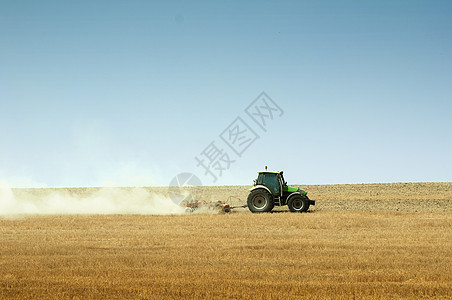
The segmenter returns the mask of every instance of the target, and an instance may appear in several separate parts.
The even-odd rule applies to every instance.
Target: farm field
[[[303,186],[317,205],[304,214],[289,213],[285,207],[278,212],[266,214],[252,214],[242,208],[230,214],[146,215],[130,214],[104,215],[48,215],[0,217],[0,299],[42,298],[49,299],[125,299],[205,298],[214,299],[291,299],[295,298],[318,299],[338,298],[381,299],[450,299],[452,295],[452,183],[402,183],[394,184]],[[232,195],[246,200],[246,187],[205,187],[201,192],[205,199],[225,200]],[[14,190],[17,196],[33,193],[45,197],[47,190]],[[67,189],[70,193],[82,195],[88,193],[90,189]],[[152,188],[153,192],[165,193],[165,188]]]

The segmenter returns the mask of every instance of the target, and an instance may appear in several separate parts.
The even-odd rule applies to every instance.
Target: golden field
[[[305,214],[288,213],[286,207],[276,213],[252,214],[242,208],[230,214],[152,215],[79,215],[16,216],[0,217],[0,298],[95,299],[172,299],[176,298],[257,299],[324,299],[328,298],[391,299],[452,299],[452,183],[385,184],[303,186],[317,203]],[[248,187],[201,187],[205,200],[225,200],[232,195],[245,200]],[[44,197],[48,191],[40,190],[15,190],[14,194],[37,193]],[[89,194],[89,189],[68,189],[71,194]],[[165,188],[153,188],[151,191],[165,193]]]

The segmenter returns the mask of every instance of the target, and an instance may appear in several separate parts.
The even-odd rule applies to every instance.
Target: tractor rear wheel
[[[256,190],[252,190],[248,196],[247,201],[247,205],[250,211],[254,213],[269,212],[273,209],[274,205],[274,200],[272,196],[269,192],[264,189],[254,189]]]
[[[307,196],[297,195],[293,195],[295,196],[290,197],[288,202],[288,206],[291,212],[306,212],[309,208],[310,205],[309,200]]]

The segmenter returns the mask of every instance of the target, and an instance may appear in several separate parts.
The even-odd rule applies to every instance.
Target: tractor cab
[[[271,193],[271,194],[275,196],[282,196],[282,195],[284,188],[287,184],[284,180],[283,173],[283,171],[277,172],[261,171],[263,172],[258,172],[258,177],[254,182],[254,186],[259,185],[266,186]]]

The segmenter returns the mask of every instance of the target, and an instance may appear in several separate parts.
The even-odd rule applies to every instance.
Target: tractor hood
[[[284,191],[292,193],[295,192],[300,192],[301,195],[306,196],[307,194],[307,192],[299,188],[295,187],[288,186],[284,186],[283,189]]]

